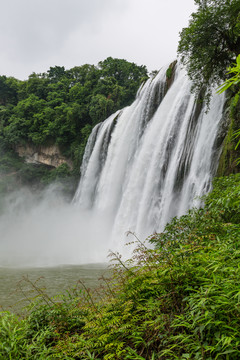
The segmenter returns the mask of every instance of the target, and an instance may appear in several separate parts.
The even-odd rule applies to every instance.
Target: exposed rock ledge
[[[28,163],[43,164],[50,166],[55,167],[55,168],[65,163],[67,163],[70,168],[72,169],[72,162],[68,159],[62,155],[57,145],[44,146],[44,145],[40,146],[36,146],[27,144],[28,145],[19,145],[16,147],[16,151],[20,157],[24,157],[26,162]]]

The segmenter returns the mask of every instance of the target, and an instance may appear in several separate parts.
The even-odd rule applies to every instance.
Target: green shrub
[[[172,75],[173,71],[172,67],[169,67],[166,72],[166,75],[167,79],[170,79]]]

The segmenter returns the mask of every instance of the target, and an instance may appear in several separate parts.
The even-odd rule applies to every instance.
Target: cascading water
[[[163,230],[164,226],[172,217],[181,215],[193,206],[198,206],[200,201],[198,197],[204,194],[210,189],[212,177],[215,173],[218,162],[222,136],[219,136],[224,100],[223,96],[215,95],[211,101],[209,113],[205,114],[205,106],[196,102],[190,91],[191,85],[184,71],[176,68],[174,80],[171,85],[166,82],[166,66],[154,79],[150,79],[139,91],[133,104],[117,112],[93,129],[86,148],[81,171],[81,179],[72,204],[64,200],[57,185],[38,193],[20,189],[4,198],[4,210],[0,215],[0,266],[49,266],[61,264],[83,264],[107,261],[108,250],[120,251],[125,257],[130,256],[132,248],[125,245],[125,234],[128,230],[135,232],[143,240],[154,232]]]
[[[81,171],[81,180],[74,199],[75,204],[82,210],[86,210],[95,215],[100,214],[109,220],[111,236],[109,244],[111,248],[123,251],[124,233],[129,230],[134,232],[142,239],[156,231],[161,231],[169,220],[175,216],[180,216],[193,206],[199,206],[200,202],[199,197],[206,193],[210,189],[212,177],[215,173],[220,149],[216,145],[216,140],[222,116],[224,96],[214,95],[210,104],[210,110],[206,114],[206,106],[199,106],[191,92],[191,84],[184,71],[177,67],[174,82],[166,92],[166,68],[162,69],[154,79],[150,79],[138,92],[135,102],[130,106],[116,113],[94,128],[87,145]]]

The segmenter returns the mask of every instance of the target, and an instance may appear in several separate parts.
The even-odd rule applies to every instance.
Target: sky
[[[146,65],[149,72],[156,70],[175,59],[177,55],[177,46],[179,39],[179,33],[183,27],[187,27],[191,13],[195,11],[194,0],[0,0],[1,10],[0,35],[0,75],[12,76],[22,80],[27,79],[30,74],[46,72],[52,66],[63,66],[67,69],[85,64],[94,64],[94,65],[110,56],[114,58],[125,59],[138,65]]]

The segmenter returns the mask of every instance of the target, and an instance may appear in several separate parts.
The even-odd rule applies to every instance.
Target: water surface
[[[109,276],[108,264],[99,264],[71,265],[65,265],[53,267],[23,268],[14,268],[0,267],[0,309],[19,313],[22,308],[27,305],[42,291],[51,297],[71,291],[76,286],[82,286],[77,282],[82,281],[87,288],[94,288],[100,285],[100,280],[101,276]]]

